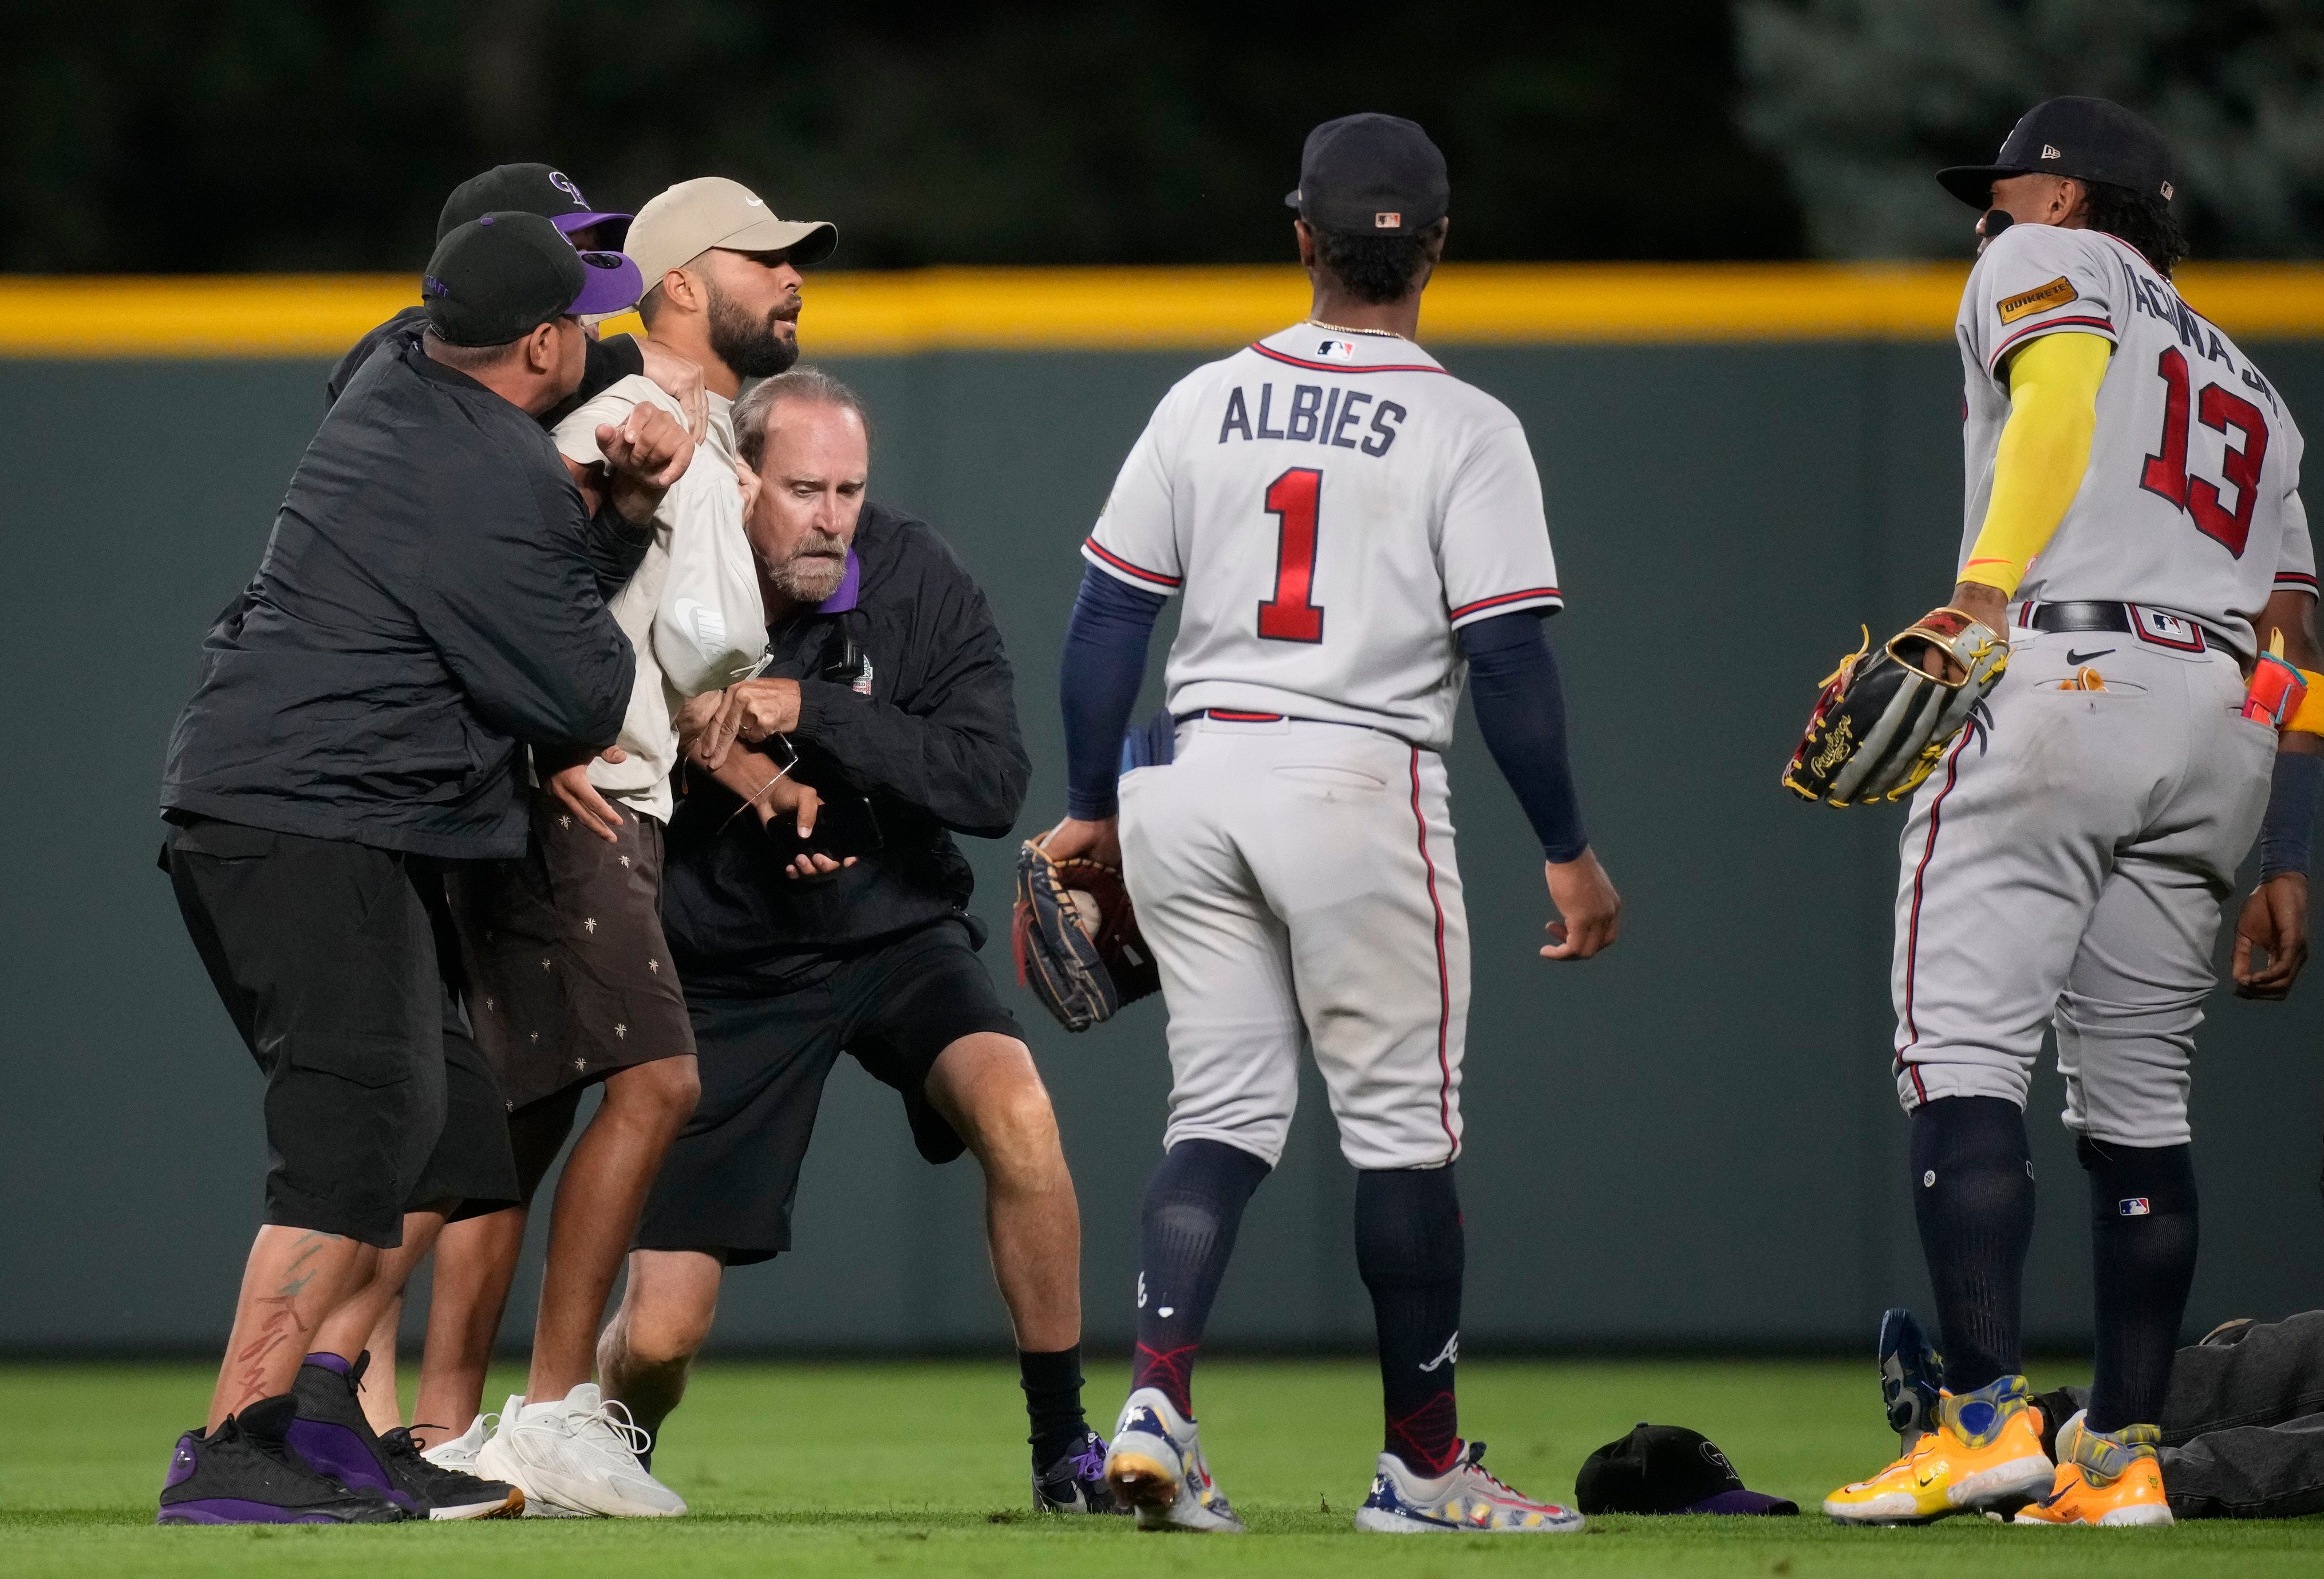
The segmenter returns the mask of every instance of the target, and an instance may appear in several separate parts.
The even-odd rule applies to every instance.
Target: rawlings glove
[[[1843,807],[1876,799],[1895,802],[1920,785],[2005,672],[2009,650],[2004,635],[1960,611],[1947,607],[1933,611],[1873,653],[1868,640],[1825,680],[1804,734],[1783,777],[1783,784],[1803,799]]]
[[[1078,1032],[1111,1017],[1120,1007],[1158,991],[1159,971],[1138,928],[1133,909],[1119,868],[1086,859],[1053,860],[1037,843],[1027,841],[1019,851],[1012,940],[1019,983],[1028,987],[1068,1031]]]

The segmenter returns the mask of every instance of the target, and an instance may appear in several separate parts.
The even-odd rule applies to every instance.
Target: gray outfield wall
[[[1476,958],[1463,1173],[1471,1345],[1862,1345],[1885,1304],[1926,1300],[1903,1178],[1903,1132],[1887,1072],[1886,967],[1898,812],[1811,809],[1777,790],[1776,774],[1819,678],[1866,621],[1888,630],[1944,591],[1957,522],[1959,371],[1943,345],[1460,349],[1446,360],[1522,415],[1542,465],[1571,612],[1556,622],[1591,828],[1628,906],[1619,948],[1588,966],[1549,967],[1533,956],[1545,910],[1537,850],[1465,719],[1452,770]],[[0,1348],[208,1346],[222,1336],[263,1168],[256,1076],[208,987],[155,864],[154,787],[166,727],[191,682],[199,631],[255,565],[283,482],[318,416],[320,365],[303,362],[0,363],[0,425],[16,458],[5,491],[12,829],[0,842],[7,1052]],[[1014,654],[1037,789],[1020,834],[1056,813],[1062,791],[1054,670],[1085,529],[1153,401],[1197,356],[1136,354],[956,355],[832,363],[865,391],[879,423],[873,494],[938,522],[988,589]],[[912,1349],[1006,1343],[982,1243],[973,1164],[931,1171],[916,1159],[892,1094],[845,1064],[831,1083],[798,1212],[797,1253],[733,1279],[720,1322],[724,1344]],[[2215,999],[2195,1090],[2206,1239],[2190,1323],[2324,1304],[2318,1182],[2324,1073],[2324,976],[2285,1007]],[[1081,1039],[1062,1035],[1010,986],[1056,1100],[1084,1207],[1086,1307],[1100,1374],[1130,1331],[1136,1199],[1158,1145],[1167,1079],[1158,1001]],[[1288,1158],[1255,1203],[1217,1318],[1220,1339],[1279,1344],[1362,1343],[1370,1319],[1350,1250],[1351,1182],[1312,1078]],[[2045,1069],[2033,1108],[2043,1210],[2030,1279],[2034,1329],[2070,1344],[2087,1333],[2086,1199]],[[2298,412],[2324,413],[2324,346],[2257,347]],[[1003,927],[1013,843],[972,843],[985,920]],[[529,1333],[530,1275],[506,1335]]]

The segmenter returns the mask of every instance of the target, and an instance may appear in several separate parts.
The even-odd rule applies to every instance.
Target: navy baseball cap
[[[1993,181],[2010,176],[2042,173],[2116,186],[2169,201],[2174,193],[2170,147],[2161,133],[2144,118],[2106,98],[2063,97],[2044,101],[2026,112],[2011,130],[1992,165],[1950,167],[1937,172],[1937,180],[1952,195],[1979,210],[1990,207]]]
[[[569,233],[592,226],[603,227],[596,239],[610,247],[619,248],[633,216],[595,208],[586,199],[576,183],[561,171],[543,163],[521,162],[498,165],[456,186],[440,212],[436,235],[439,243],[454,230],[491,212],[522,211],[549,217],[560,232]]]
[[[451,346],[483,346],[506,344],[559,317],[616,313],[634,304],[643,291],[636,264],[619,253],[576,251],[549,219],[529,212],[491,213],[455,228],[438,245],[422,282],[423,305],[434,331]]]
[[[1794,1501],[1748,1491],[1723,1453],[1701,1434],[1683,1427],[1641,1424],[1625,1437],[1597,1449],[1583,1464],[1576,1482],[1576,1505],[1583,1513],[1794,1515],[1800,1510]]]
[[[1298,186],[1285,200],[1311,224],[1339,231],[1383,235],[1412,235],[1444,218],[1449,209],[1449,180],[1443,153],[1416,122],[1382,114],[1363,113],[1324,123],[1310,132],[1303,149]]]

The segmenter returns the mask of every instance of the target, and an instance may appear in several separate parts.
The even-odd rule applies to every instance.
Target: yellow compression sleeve
[[[1999,442],[1987,512],[1960,578],[2014,595],[2034,558],[2048,544],[2080,485],[2089,459],[2096,420],[2095,402],[2112,346],[2096,335],[2061,332],[2039,337],[2015,355],[2009,371],[2012,410]]]

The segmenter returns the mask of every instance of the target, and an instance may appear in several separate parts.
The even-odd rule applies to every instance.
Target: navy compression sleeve
[[[1517,611],[1463,626],[1458,633],[1470,667],[1470,691],[1480,734],[1501,772],[1518,799],[1551,863],[1576,859],[1589,845],[1572,776],[1566,735],[1565,709],[1557,666],[1538,611]]]
[[[1069,622],[1061,665],[1060,698],[1066,742],[1068,815],[1078,819],[1102,819],[1115,815],[1122,741],[1144,678],[1148,645],[1164,601],[1162,595],[1142,591],[1092,567],[1086,569]]]

